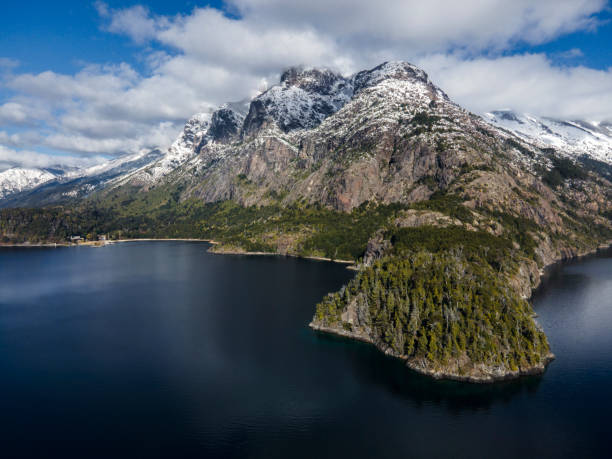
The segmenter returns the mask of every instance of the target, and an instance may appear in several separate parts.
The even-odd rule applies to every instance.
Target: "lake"
[[[401,362],[387,357],[369,345],[315,333],[307,327],[317,302],[327,293],[337,289],[355,274],[341,265],[293,258],[216,255],[207,253],[207,243],[168,241],[123,243],[100,248],[0,248],[0,442],[3,457],[119,458],[126,457],[264,457],[456,457],[608,457],[612,400],[612,251],[553,268],[534,297],[534,305],[557,358],[542,377],[530,377],[488,386],[432,380],[409,371]]]

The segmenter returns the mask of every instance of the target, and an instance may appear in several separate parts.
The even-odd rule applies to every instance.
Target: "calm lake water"
[[[135,242],[100,248],[0,249],[0,445],[2,457],[118,458],[123,457],[353,457],[610,457],[612,402],[612,251],[554,269],[534,298],[535,307],[557,357],[544,376],[493,385],[478,386],[452,382],[437,382],[410,372],[398,361],[388,358],[366,344],[316,334],[307,327],[318,299],[349,280],[353,273],[336,264],[287,258],[208,255],[206,243],[166,242]]]

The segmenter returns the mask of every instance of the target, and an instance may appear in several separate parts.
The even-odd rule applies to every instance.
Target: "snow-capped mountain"
[[[196,197],[208,202],[233,199],[248,205],[270,201],[275,196],[284,195],[287,201],[303,199],[348,210],[368,199],[386,202],[421,199],[429,193],[427,186],[417,183],[422,177],[436,175],[436,169],[448,170],[450,164],[468,164],[474,151],[472,143],[488,144],[494,139],[503,140],[515,136],[491,125],[452,102],[442,90],[433,84],[424,71],[406,62],[386,62],[376,67],[345,77],[325,69],[292,68],[283,73],[279,83],[250,101],[248,113],[224,113],[230,106],[223,107],[208,118],[187,124],[185,131],[166,156],[154,164],[126,177],[122,182],[132,193],[138,185],[146,191],[158,181],[172,185],[180,183],[186,197]],[[451,179],[441,172],[438,179],[445,183]],[[517,163],[532,161],[518,154]],[[180,161],[169,161],[181,150]],[[236,182],[236,177],[246,177],[246,182]],[[466,143],[466,138],[474,138],[474,142]]]
[[[165,175],[193,156],[195,154],[194,149],[205,137],[210,123],[210,114],[202,113],[198,113],[188,120],[181,135],[170,147],[164,156],[153,165],[148,171],[154,180],[159,178]]]
[[[54,179],[56,175],[44,169],[16,167],[0,172],[0,200],[12,194],[28,190],[36,187],[44,183]]]
[[[125,175],[117,180],[117,184],[129,183],[143,185],[153,184],[169,174],[183,164],[196,157],[207,144],[223,144],[239,133],[249,110],[250,100],[243,101],[224,104],[211,114],[207,113],[199,113],[191,117],[186,123],[183,131],[162,157],[153,163]]]
[[[243,133],[247,135],[257,131],[268,124],[273,123],[285,132],[296,129],[308,129],[317,126],[321,121],[341,108],[350,100],[353,94],[353,85],[351,79],[347,79],[326,69],[304,68],[290,68],[281,75],[280,83],[257,97],[251,103],[250,108],[243,127]]]
[[[296,130],[315,128],[327,118],[340,110],[359,95],[361,91],[391,80],[404,81],[413,80],[426,85],[430,83],[425,72],[410,64],[403,62],[386,62],[370,70],[366,70],[349,77],[344,77],[327,69],[293,67],[281,74],[280,83],[257,97],[252,101],[242,129],[242,137],[247,136],[264,128],[276,128],[285,133]]]
[[[198,113],[190,118],[186,123],[183,131],[175,141],[168,149],[163,156],[152,164],[134,171],[128,175],[131,179],[144,184],[154,182],[163,177],[192,157],[197,153],[197,146],[202,142],[207,140],[206,136],[210,125],[211,115],[206,113]],[[118,181],[119,182],[126,177],[121,177]]]
[[[577,157],[585,155],[612,165],[612,123],[600,123],[577,120],[573,121],[539,117],[522,113],[517,113],[511,110],[499,110],[486,113],[483,117],[490,123],[513,132],[522,138],[528,141],[545,148],[554,147],[560,154],[572,157]]]
[[[280,184],[297,164],[320,165],[322,160],[332,162],[332,156],[352,151],[350,161],[365,160],[377,149],[387,148],[396,152],[400,143],[419,141],[425,148],[441,151],[455,161],[466,161],[471,147],[460,146],[466,137],[474,137],[476,143],[486,143],[492,137],[523,149],[532,150],[532,154],[515,156],[516,167],[530,168],[545,148],[553,147],[561,154],[574,157],[585,155],[612,164],[612,124],[562,121],[517,114],[508,110],[490,112],[481,118],[470,113],[450,100],[442,90],[433,84],[424,71],[406,62],[386,62],[378,66],[346,77],[327,69],[296,67],[283,71],[279,83],[251,100],[224,104],[212,113],[199,113],[190,118],[174,143],[164,153],[158,150],[124,157],[91,168],[55,174],[51,171],[30,172],[31,181],[17,180],[18,172],[7,172],[1,189],[0,206],[45,205],[88,196],[97,191],[127,185],[148,189],[160,182],[185,180],[194,183],[191,193],[207,200],[227,199],[241,193],[233,184],[230,174],[244,175],[260,183],[271,180],[256,193],[250,193],[247,203],[255,202],[266,193],[286,189],[286,184]],[[392,199],[431,165],[417,162],[393,188],[380,181],[372,169],[371,190],[362,194],[376,194],[378,199]],[[324,196],[333,192],[329,184],[316,174],[306,183],[296,185],[290,194],[322,195],[311,199],[326,202],[345,198]],[[347,175],[337,183],[357,194],[365,170]],[[360,199],[354,196],[350,203],[333,204],[349,208]],[[206,188],[201,184],[202,177],[208,177]],[[416,187],[410,192],[417,195],[422,187]],[[397,159],[389,159],[397,167]]]
[[[156,150],[128,155],[86,168],[66,170],[59,168],[55,174],[46,170],[29,170],[25,174],[17,168],[11,169],[0,175],[0,207],[31,206],[53,204],[77,198],[86,197],[97,191],[124,183],[128,180],[133,183],[144,185],[155,183],[198,154],[204,145],[211,143],[221,144],[239,132],[248,113],[250,100],[233,103],[226,103],[213,113],[199,113],[191,117],[186,123],[182,132],[172,145],[164,152]],[[25,180],[24,174],[31,178],[29,185]]]
[[[154,150],[130,155],[111,160],[101,164],[86,168],[66,168],[58,167],[46,169],[32,169],[12,168],[0,174],[0,207],[35,206],[53,204],[87,196],[114,183],[122,177],[154,162],[164,155],[158,150]]]
[[[327,69],[293,67],[282,73],[279,83],[253,99],[224,104],[212,113],[198,113],[190,118],[178,138],[163,154],[159,151],[123,157],[103,164],[62,174],[3,196],[0,206],[33,205],[49,204],[87,196],[96,191],[128,183],[134,185],[150,187],[187,163],[195,167],[220,160],[231,152],[231,143],[243,144],[251,139],[263,139],[270,135],[282,141],[284,136],[293,136],[316,129],[322,122],[351,104],[352,108],[345,117],[369,118],[369,123],[387,123],[387,117],[377,119],[377,115],[387,111],[379,102],[384,98],[389,106],[410,99],[414,108],[426,109],[433,98],[450,102],[444,93],[433,85],[423,71],[410,64],[402,62],[388,62],[346,78]],[[363,99],[375,102],[363,104]],[[401,110],[395,114],[400,118]]]

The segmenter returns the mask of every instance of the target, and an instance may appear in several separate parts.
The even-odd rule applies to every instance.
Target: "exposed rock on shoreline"
[[[339,321],[330,323],[326,315],[316,314],[309,326],[315,331],[344,337],[372,344],[385,354],[403,360],[411,370],[437,379],[445,379],[478,383],[489,383],[544,373],[548,364],[554,360],[555,356],[546,346],[540,353],[539,359],[512,367],[504,362],[489,363],[472,361],[465,351],[443,362],[431,358],[431,353],[427,356],[410,356],[400,352],[373,332],[368,312],[359,305],[359,298],[353,297],[345,303],[344,307],[339,313]],[[518,287],[520,291],[528,290],[527,298],[540,283],[543,272],[554,264],[568,259],[566,251],[560,251],[556,258],[543,269],[539,270],[536,263],[529,260],[524,260],[513,279],[512,288]],[[610,247],[612,240],[589,251],[585,250],[575,254],[574,257],[579,257],[594,253],[601,248]],[[539,332],[544,332],[535,320],[535,313],[530,317]],[[346,286],[341,291],[341,296],[346,294]],[[320,313],[321,304],[317,309]]]

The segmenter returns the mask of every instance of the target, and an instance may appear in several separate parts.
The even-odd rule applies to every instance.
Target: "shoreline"
[[[389,348],[384,349],[380,346],[368,335],[360,334],[340,328],[331,327],[318,324],[312,321],[307,326],[318,333],[364,342],[372,345],[378,350],[388,356],[398,359],[403,360],[408,368],[416,373],[430,377],[437,380],[445,380],[483,384],[490,384],[517,379],[524,376],[542,375],[546,370],[548,366],[556,357],[551,351],[545,358],[543,362],[530,368],[513,371],[498,375],[491,375],[484,377],[465,375],[459,375],[452,373],[444,373],[443,371],[426,368],[414,361],[410,361],[406,356],[396,354]],[[531,292],[527,300],[529,301],[542,286],[546,278],[555,267],[559,267],[566,263],[576,262],[588,257],[597,255],[600,251],[612,250],[612,241],[608,241],[584,253],[577,254],[571,257],[558,259],[539,269],[537,283],[532,287]]]
[[[351,260],[333,259],[325,257],[315,256],[303,256],[286,253],[285,254],[274,252],[255,252],[241,251],[236,249],[232,250],[225,250],[217,251],[213,250],[215,246],[222,246],[221,242],[211,239],[189,238],[136,238],[132,239],[122,239],[102,241],[88,241],[77,243],[69,243],[65,242],[59,243],[0,243],[0,247],[53,247],[77,247],[81,246],[90,247],[102,247],[118,243],[141,242],[171,241],[194,242],[204,242],[212,245],[207,251],[212,254],[223,255],[267,256],[288,257],[301,259],[331,262],[346,265],[347,269],[358,270],[356,262]]]
[[[356,262],[350,260],[334,259],[317,256],[303,256],[286,253],[285,254],[274,252],[252,252],[236,250],[222,250],[218,251],[212,250],[214,247],[209,248],[210,253],[221,255],[236,255],[259,256],[269,256],[290,257],[295,258],[330,262],[348,265],[346,269],[355,269]],[[209,242],[212,244],[216,245],[220,245],[223,243],[212,241]]]
[[[236,249],[224,249],[219,251],[213,250],[215,246],[222,246],[223,243],[212,239],[184,238],[139,238],[137,239],[124,239],[107,241],[108,245],[115,243],[142,241],[173,241],[196,242],[205,242],[212,245],[207,252],[219,255],[234,255],[257,256],[266,256],[289,257],[303,259],[332,262],[348,265],[351,265],[346,268],[351,269],[351,267],[356,265],[356,262],[350,260],[334,259],[317,256],[303,256],[286,253],[286,254],[275,252],[267,252],[257,251],[255,252],[243,251]]]
[[[512,371],[497,375],[493,374],[486,376],[463,375],[441,371],[423,367],[417,360],[410,360],[406,355],[399,355],[389,348],[382,348],[367,335],[359,334],[342,329],[325,326],[310,322],[308,326],[316,333],[323,335],[328,335],[350,340],[362,342],[373,346],[380,352],[389,357],[403,361],[406,366],[409,370],[421,375],[429,377],[435,380],[441,380],[478,384],[492,384],[507,381],[514,380],[524,376],[533,376],[542,375],[545,371],[548,365],[557,357],[551,352],[545,357],[544,362],[529,368]]]

